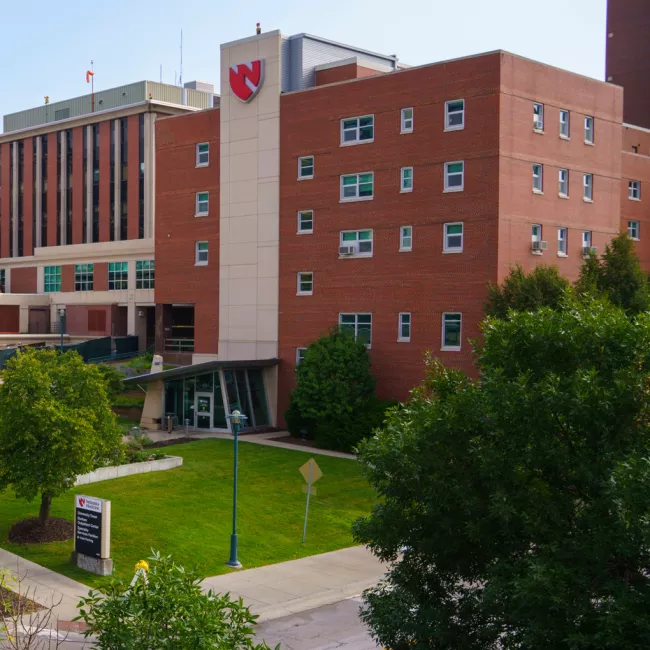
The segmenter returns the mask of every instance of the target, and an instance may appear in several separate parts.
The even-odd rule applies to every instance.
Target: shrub
[[[106,384],[106,390],[109,401],[113,402],[124,390],[123,374],[112,365],[102,364],[97,364],[97,368],[101,374]]]

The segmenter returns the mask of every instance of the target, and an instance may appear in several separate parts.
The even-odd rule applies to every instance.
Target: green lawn
[[[196,567],[205,577],[230,571],[224,563],[228,559],[232,516],[232,440],[210,439],[166,448],[169,455],[182,455],[185,464],[180,468],[82,486],[75,492],[112,500],[112,551],[117,576],[129,578],[137,561],[150,555],[150,548],[172,555],[183,565]],[[318,494],[311,499],[307,543],[301,543],[305,498],[302,488],[304,481],[297,469],[312,456],[307,452],[292,451],[241,442],[240,447],[238,516],[239,558],[246,569],[352,546],[351,524],[359,516],[369,512],[373,502],[373,493],[361,474],[359,465],[353,460],[314,456],[324,475],[317,484]],[[7,540],[8,529],[15,521],[38,514],[38,502],[28,504],[7,491],[0,495],[0,546],[89,585],[96,586],[107,580],[79,570],[67,563],[73,547],[72,542],[27,546],[11,545]],[[73,519],[73,491],[53,501],[52,515]]]

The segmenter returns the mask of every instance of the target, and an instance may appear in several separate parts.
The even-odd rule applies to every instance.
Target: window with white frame
[[[636,220],[628,220],[628,234],[632,239],[636,240],[640,240],[640,222]]]
[[[443,313],[442,334],[442,349],[449,351],[460,351],[461,347],[462,313]]]
[[[543,193],[543,165],[538,163],[532,165],[533,173],[533,192],[538,193]]]
[[[410,133],[413,131],[414,123],[414,111],[412,107],[410,108],[405,108],[401,109],[401,125],[400,129],[401,133]]]
[[[312,272],[298,272],[297,277],[297,295],[313,295],[313,284],[314,280]]]
[[[48,293],[51,292],[57,292],[61,291],[61,280],[62,266],[46,266],[44,269],[44,292]],[[3,292],[5,291],[5,269],[0,269],[0,285]]]
[[[560,169],[558,177],[559,179],[559,195],[564,197],[568,197],[569,193],[569,171],[566,169]]]
[[[411,313],[399,313],[398,326],[398,341],[403,342],[409,342],[411,337]]]
[[[349,231],[342,231],[340,234],[340,245],[339,254],[342,256],[364,256],[371,257],[373,253],[373,231],[369,229],[365,230]]]
[[[196,195],[196,216],[207,216],[209,213],[209,192],[197,192]]]
[[[92,291],[94,287],[94,264],[83,264],[79,265],[75,265],[75,291]]]
[[[363,342],[368,348],[371,346],[372,334],[372,314],[368,313],[339,313],[339,326],[341,331],[345,332],[349,332],[354,335],[355,339]]]
[[[298,179],[310,179],[314,177],[314,156],[305,156],[298,158]]]
[[[412,251],[412,226],[400,226],[400,251]]]
[[[443,248],[444,252],[463,252],[463,222],[458,222],[456,223],[448,223],[444,224],[444,237]]]
[[[196,166],[198,167],[209,166],[209,143],[198,143],[196,146]]]
[[[341,145],[363,142],[371,142],[374,138],[374,115],[367,115],[365,116],[343,119],[341,121]]]
[[[558,230],[558,255],[563,256],[567,256],[567,242],[568,230],[564,227],[559,227]]]
[[[463,99],[459,100],[449,101],[445,103],[445,130],[447,131],[464,129],[464,122],[465,104]]]
[[[592,231],[583,231],[582,236],[582,244],[583,256],[589,253],[592,247]]]
[[[402,167],[401,170],[401,192],[411,192],[413,189],[413,167]]]
[[[108,291],[127,290],[128,288],[128,262],[110,262],[108,266]]]
[[[628,184],[628,196],[630,200],[641,200],[641,185],[640,181],[630,180]]]
[[[583,184],[584,186],[584,199],[587,201],[593,201],[593,174],[584,174]]]
[[[544,105],[540,103],[533,103],[533,125],[535,131],[543,132],[544,128]]]
[[[560,110],[560,136],[564,138],[570,138],[570,112],[567,110]]]
[[[313,232],[313,210],[303,210],[298,212],[298,228],[297,232],[300,234],[311,233]]]
[[[136,261],[136,289],[155,289],[155,260],[148,260],[146,261]]]
[[[584,137],[585,143],[592,144],[594,143],[594,118],[591,116],[585,116],[584,121]]]
[[[351,201],[369,199],[373,199],[374,185],[374,172],[366,172],[368,173],[342,175],[340,178],[340,201]]]
[[[208,265],[208,259],[209,249],[207,241],[197,241],[195,245],[195,265]]]
[[[542,226],[539,224],[532,224],[531,231],[531,237],[532,249],[534,253],[541,255],[542,230]]]
[[[307,349],[307,348],[302,347],[298,347],[297,349],[296,347],[296,365],[298,365],[304,360]]]
[[[464,187],[464,162],[462,161],[445,163],[444,168],[444,191],[446,192],[463,191]]]

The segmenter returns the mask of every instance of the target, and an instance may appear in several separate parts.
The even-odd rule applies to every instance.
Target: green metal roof
[[[124,380],[124,384],[139,384],[148,383],[161,380],[169,380],[197,376],[220,369],[257,368],[271,367],[279,363],[279,359],[273,357],[272,359],[256,360],[218,361],[213,361],[187,366],[172,369],[151,374],[146,374],[128,378]]]

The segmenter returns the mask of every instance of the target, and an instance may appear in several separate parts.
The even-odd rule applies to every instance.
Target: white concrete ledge
[[[74,486],[89,484],[133,475],[172,469],[182,466],[183,462],[183,457],[170,456],[164,459],[133,463],[119,466],[99,468],[89,473],[78,476]]]

